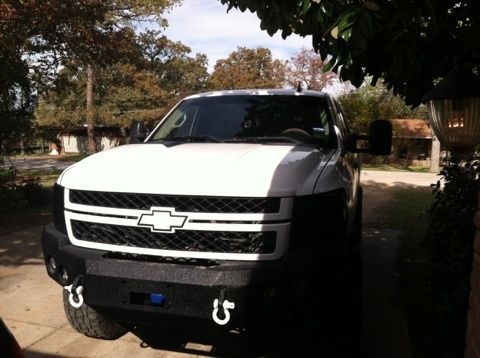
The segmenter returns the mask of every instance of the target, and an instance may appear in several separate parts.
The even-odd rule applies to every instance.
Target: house
[[[65,130],[61,130],[58,135],[60,142],[62,152],[67,153],[87,153],[88,145],[87,127],[81,127],[79,128]],[[110,127],[103,126],[95,128],[97,151],[100,151],[112,148],[125,143],[125,137],[122,133],[120,128],[116,127]]]
[[[433,165],[438,167],[438,162],[440,154],[440,145],[433,133],[432,129],[428,120],[424,119],[392,119],[393,131],[393,146],[392,155],[394,160],[401,162],[407,165],[431,167]]]

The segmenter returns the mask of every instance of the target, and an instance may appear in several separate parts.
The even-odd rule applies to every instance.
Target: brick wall
[[[471,276],[471,291],[469,300],[470,302],[470,306],[468,314],[468,325],[466,339],[466,345],[465,358],[480,358],[480,192],[479,194],[478,202],[479,204],[479,208],[474,219],[474,223],[477,229],[474,240],[474,247],[473,268]]]

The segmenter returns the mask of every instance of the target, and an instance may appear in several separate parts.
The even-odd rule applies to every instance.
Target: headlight
[[[291,250],[315,248],[327,244],[342,241],[346,232],[346,203],[345,192],[342,188],[334,191],[313,195],[296,197],[293,208],[291,233],[289,246]]]
[[[55,227],[57,230],[65,234],[66,234],[66,227],[64,209],[64,187],[63,187],[55,183],[53,191],[53,219]]]

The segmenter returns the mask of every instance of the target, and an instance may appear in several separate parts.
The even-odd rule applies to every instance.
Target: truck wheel
[[[359,191],[357,197],[357,204],[355,213],[354,226],[352,236],[352,244],[354,245],[358,245],[361,243],[362,235],[362,226],[363,198],[363,188],[359,186]]]
[[[70,305],[68,297],[69,297],[69,293],[65,290],[63,290],[63,296],[64,310],[67,318],[71,326],[79,332],[89,337],[101,339],[112,340],[116,339],[125,334],[128,330],[117,323],[110,320],[85,303],[78,309],[76,309]]]

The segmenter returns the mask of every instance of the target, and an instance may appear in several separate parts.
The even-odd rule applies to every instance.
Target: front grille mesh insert
[[[226,253],[249,254],[270,254],[275,251],[276,241],[276,232],[243,232],[195,231],[183,230],[172,233],[159,233],[153,232],[148,228],[135,227],[95,223],[71,220],[72,229],[74,237],[79,240],[103,244],[108,244],[128,247],[132,247],[167,250]]]
[[[76,190],[70,190],[70,201],[76,204],[127,209],[133,209],[150,210],[151,206],[162,207],[174,207],[176,211],[191,212],[222,213],[275,213],[279,212],[280,204],[280,198],[238,198],[216,197],[182,196],[178,196],[151,194],[107,192]]]

